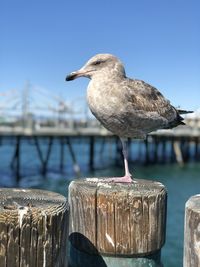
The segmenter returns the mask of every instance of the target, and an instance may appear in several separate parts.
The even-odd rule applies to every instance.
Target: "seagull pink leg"
[[[128,154],[127,143],[126,145],[127,140],[122,138],[121,139],[122,145],[123,151],[122,149],[124,159],[125,175],[123,177],[109,178],[108,181],[119,183],[131,183],[133,182],[132,177],[132,176],[129,171],[128,162]]]

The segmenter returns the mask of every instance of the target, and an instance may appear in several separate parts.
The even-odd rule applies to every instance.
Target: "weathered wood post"
[[[2,188],[0,191],[0,266],[3,267],[52,267],[67,267],[67,246],[68,224],[68,214],[69,208],[65,197],[59,194],[43,190],[25,189],[8,189]]]
[[[185,208],[185,220],[184,239],[184,267],[199,267],[200,265],[200,195],[195,195],[190,198],[186,203]]]
[[[158,182],[143,180],[136,180],[133,184],[108,183],[105,179],[89,178],[72,181],[69,187],[70,220],[69,227],[69,245],[70,249],[69,256],[69,267],[129,267],[155,267],[162,266],[160,259],[160,255],[161,249],[165,241],[166,215],[166,210],[167,194],[164,186]]]

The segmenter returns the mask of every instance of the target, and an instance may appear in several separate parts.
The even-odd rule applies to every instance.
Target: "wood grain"
[[[165,241],[166,217],[166,205],[167,195],[165,187],[161,183],[139,179],[135,183],[129,184],[109,183],[104,179],[91,178],[87,179],[74,180],[69,187],[70,223],[70,242],[78,250],[92,254],[98,254],[114,256],[124,256],[149,255],[160,250]]]
[[[185,210],[185,220],[184,239],[184,267],[199,267],[200,265],[200,195],[195,195],[190,198],[186,203]]]
[[[68,216],[69,208],[65,197],[59,194],[43,190],[25,189],[4,189],[0,189],[0,267],[63,267],[67,266],[66,251],[68,231]]]

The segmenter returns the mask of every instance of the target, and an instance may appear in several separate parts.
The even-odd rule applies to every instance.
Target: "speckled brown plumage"
[[[104,126],[106,128],[121,138],[125,138],[129,137],[134,138],[145,138],[148,133],[158,129],[174,127],[180,124],[184,124],[181,117],[178,112],[162,94],[157,89],[141,80],[127,78],[125,72],[124,66],[118,58],[109,54],[98,54],[90,59],[80,70],[73,72],[66,77],[66,80],[71,80],[83,76],[91,79],[87,89],[87,100],[91,111],[94,115]]]

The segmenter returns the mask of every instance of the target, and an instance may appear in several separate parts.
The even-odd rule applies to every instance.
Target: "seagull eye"
[[[100,60],[98,60],[92,63],[94,64],[91,65],[99,65],[103,62]]]

